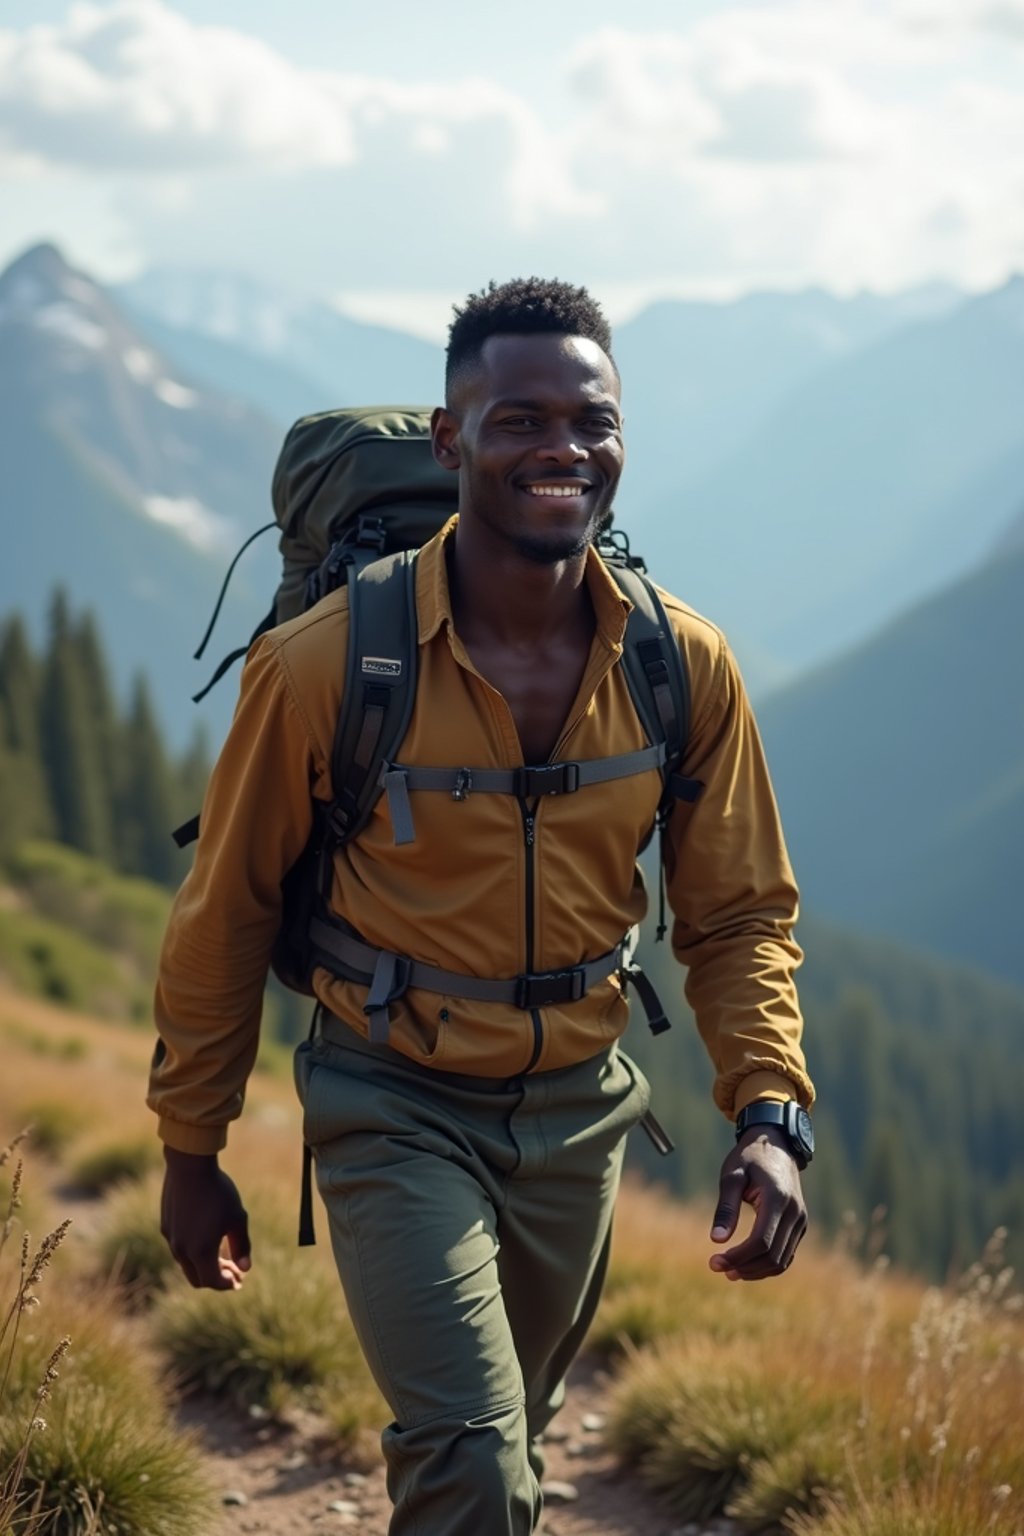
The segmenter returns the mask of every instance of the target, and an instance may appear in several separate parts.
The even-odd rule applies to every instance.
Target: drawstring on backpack
[[[236,553],[229,565],[206,630],[192,658],[197,660],[201,658],[210,639],[221,610],[232,575],[242,555],[256,539],[277,526],[276,521],[271,521],[258,529],[245,540]]]

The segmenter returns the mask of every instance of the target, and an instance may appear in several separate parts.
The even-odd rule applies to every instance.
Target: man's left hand
[[[711,1234],[712,1242],[725,1243],[735,1234],[743,1202],[752,1205],[756,1214],[752,1230],[744,1241],[711,1257],[708,1267],[732,1280],[757,1280],[785,1273],[806,1230],[807,1218],[798,1169],[783,1135],[773,1127],[751,1127],[739,1141],[722,1164],[719,1197]]]

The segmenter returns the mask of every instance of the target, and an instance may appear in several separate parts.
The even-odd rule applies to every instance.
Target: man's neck
[[[592,624],[592,609],[585,582],[586,554],[549,564],[531,560],[507,544],[490,539],[475,524],[461,522],[449,543],[448,566],[453,611],[459,631],[464,640],[480,639],[517,646],[530,645]]]

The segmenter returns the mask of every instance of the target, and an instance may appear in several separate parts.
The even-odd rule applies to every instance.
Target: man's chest
[[[588,648],[565,648],[529,654],[477,648],[470,653],[474,665],[489,685],[500,694],[512,717],[520,741],[524,763],[542,764],[550,758],[566,728],[586,670]]]

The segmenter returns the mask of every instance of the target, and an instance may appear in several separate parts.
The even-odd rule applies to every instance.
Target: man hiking
[[[647,905],[634,860],[657,815],[664,787],[622,665],[629,602],[593,545],[610,514],[624,459],[620,388],[607,321],[585,290],[533,278],[490,287],[456,310],[447,351],[445,404],[431,418],[434,458],[458,480],[458,513],[415,558],[416,697],[390,794],[381,794],[364,829],[334,852],[328,899],[332,922],[364,956],[374,984],[319,965],[312,984],[323,1009],[315,1042],[296,1056],[305,1127],[351,1319],[394,1418],[383,1434],[394,1536],[525,1536],[540,1523],[541,1436],[561,1402],[565,1374],[587,1331],[601,1292],[625,1135],[648,1111],[649,1085],[617,1043],[627,1024],[622,942]],[[192,1285],[237,1289],[251,1263],[244,1206],[217,1161],[256,1055],[262,991],[282,912],[281,883],[308,843],[317,803],[332,800],[330,765],[349,635],[349,588],[341,587],[300,617],[266,633],[249,651],[235,719],[206,792],[196,858],[170,916],[156,991],[157,1045],[149,1098],[167,1151],[162,1230]],[[690,717],[680,774],[699,791],[673,804],[663,852],[675,955],[688,968],[686,992],[716,1070],[715,1100],[739,1132],[723,1164],[710,1267],[732,1280],[766,1279],[787,1269],[807,1225],[798,1172],[812,1152],[792,932],[798,901],[759,739],[735,663],[719,630],[674,598],[660,594],[689,681]],[[751,1235],[730,1245],[744,1200],[756,1209]],[[396,659],[372,656],[362,669],[395,669]]]

